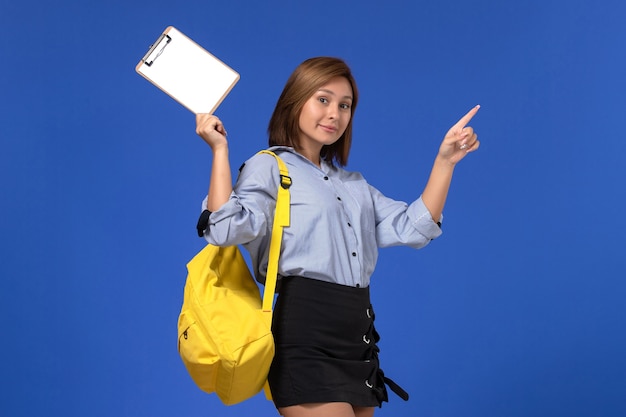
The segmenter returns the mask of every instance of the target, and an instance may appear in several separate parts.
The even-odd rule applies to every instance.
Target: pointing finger
[[[470,121],[478,111],[480,109],[480,105],[478,105],[473,108],[465,115],[458,121],[454,127],[458,129],[463,129]]]

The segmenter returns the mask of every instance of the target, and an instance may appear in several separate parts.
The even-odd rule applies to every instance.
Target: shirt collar
[[[285,146],[273,146],[267,149],[273,152],[279,151],[283,151],[291,153],[295,155],[313,166],[318,169],[321,169],[324,173],[328,174],[334,167],[333,165],[322,158],[320,167],[318,167],[305,157],[296,151],[293,147]]]

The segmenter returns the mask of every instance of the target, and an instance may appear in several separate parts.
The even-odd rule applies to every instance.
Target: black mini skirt
[[[358,288],[301,277],[286,277],[281,280],[280,292],[274,310],[272,331],[275,339],[276,352],[268,377],[270,387],[276,408],[308,403],[346,402],[356,406],[379,406],[388,399],[386,385],[403,399],[408,400],[406,392],[384,375],[379,364],[377,343],[380,338],[374,327],[374,313],[370,301],[369,288]]]

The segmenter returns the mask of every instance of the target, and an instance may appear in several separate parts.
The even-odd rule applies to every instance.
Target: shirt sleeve
[[[394,200],[386,197],[374,187],[370,186],[370,191],[374,205],[376,221],[376,236],[379,247],[385,247],[403,245],[418,248],[426,246],[429,242],[442,234],[441,228],[432,218],[430,213],[420,197],[409,205],[404,202]]]
[[[442,234],[441,225],[443,221],[443,213],[441,216],[439,223],[435,222],[430,212],[424,203],[421,196],[410,205],[407,211],[408,217],[412,219],[412,225],[418,232],[430,240],[432,240],[438,237]]]
[[[245,244],[265,235],[273,218],[269,213],[274,213],[279,174],[274,157],[270,155],[261,154],[254,156],[245,163],[240,172],[232,193],[228,201],[221,207],[210,215],[209,226],[205,231],[204,236],[208,243],[218,246],[225,246]],[[206,209],[206,197],[202,207]]]

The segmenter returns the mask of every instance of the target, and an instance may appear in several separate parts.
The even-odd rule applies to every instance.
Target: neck
[[[300,148],[302,149],[298,149],[298,152],[313,163],[314,164],[319,167],[321,167],[321,159],[320,155],[321,149],[313,149],[315,150]]]

